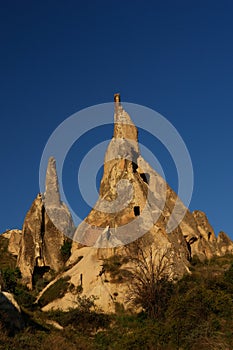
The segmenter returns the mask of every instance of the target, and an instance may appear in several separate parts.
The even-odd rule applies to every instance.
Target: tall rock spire
[[[56,167],[56,161],[54,157],[49,157],[46,175],[45,192],[43,198],[43,204],[44,202],[46,212],[50,219],[59,231],[63,233],[69,237],[73,235],[74,229],[74,224],[69,210],[65,203],[61,201],[57,172]]]
[[[61,201],[60,196],[58,178],[56,168],[56,161],[54,157],[50,157],[48,161],[48,164],[46,173],[45,192],[44,196],[46,202],[46,206],[55,206],[59,207],[61,205]]]
[[[169,278],[181,277],[185,272],[189,272],[189,260],[195,255],[203,259],[233,251],[233,244],[224,233],[220,234],[217,240],[205,214],[201,212],[192,213],[188,210],[162,177],[148,164],[140,154],[137,135],[137,129],[129,115],[122,107],[119,94],[115,94],[114,135],[106,151],[104,162],[104,171],[100,186],[99,197],[94,207],[86,218],[79,226],[75,232],[74,239],[83,245],[73,243],[70,261],[70,268],[62,274],[63,278],[69,276],[71,282],[78,290],[82,289],[82,293],[88,297],[93,295],[97,296],[97,305],[106,312],[114,311],[116,301],[128,308],[129,304],[128,286],[129,280],[122,273],[133,266],[133,260],[128,260],[129,254],[137,253],[138,245],[144,250],[143,259],[150,261],[153,255],[153,264],[163,264],[161,259],[164,254],[169,267]],[[119,259],[120,268],[119,273],[120,279],[117,284],[113,277],[103,267],[103,258],[108,258],[114,255]],[[171,218],[176,222],[176,217],[172,212],[178,201],[177,209],[186,213],[179,225],[170,234],[166,232],[167,223]],[[59,308],[64,305],[72,307],[74,298],[73,291],[65,294],[61,304],[61,299],[46,305],[46,310],[53,308]]]
[[[114,134],[105,154],[103,176],[101,181],[98,200],[86,219],[76,230],[74,239],[86,245],[95,246],[95,242],[106,242],[109,236],[109,246],[115,242],[127,244],[147,233],[152,234],[158,247],[172,244],[179,263],[179,271],[187,263],[187,259],[196,254],[202,258],[211,256],[217,248],[214,232],[208,240],[208,234],[211,230],[206,225],[207,237],[205,237],[199,217],[188,210],[162,177],[144,160],[140,153],[138,142],[138,130],[121,104],[120,94],[116,93],[114,97]],[[176,221],[176,215],[173,211],[175,204],[179,206],[177,210],[186,213],[179,225],[171,234],[167,234],[166,229],[167,224],[170,219]]]
[[[46,176],[46,190],[45,194],[38,194],[26,216],[24,221],[17,264],[20,269],[24,283],[31,289],[33,286],[33,279],[34,273],[40,269],[40,274],[50,269],[58,272],[63,267],[64,263],[61,252],[61,248],[67,238],[66,236],[72,236],[74,231],[74,224],[70,213],[66,205],[61,201],[60,196],[58,180],[56,169],[56,163],[54,158],[49,158]]]
[[[119,138],[131,140],[137,143],[138,141],[138,132],[136,127],[132,121],[129,115],[123,108],[121,102],[120,95],[119,93],[114,95],[115,110],[114,117],[114,138]]]
[[[141,156],[138,143],[138,131],[130,117],[121,104],[119,93],[114,96],[115,107],[114,118],[114,135],[110,142],[105,155],[104,164],[104,171],[99,190],[100,196],[95,206],[82,224],[77,229],[74,236],[74,239],[86,245],[95,246],[100,246],[100,242],[104,242],[104,247],[114,247],[116,242],[122,245],[127,244],[142,236],[147,233],[153,234],[156,247],[169,246],[173,244],[170,238],[166,233],[166,221],[170,211],[166,203],[167,189],[167,185],[164,179],[151,168]],[[189,254],[185,240],[179,230],[179,239],[183,242],[177,247],[179,255],[184,257],[180,259],[179,268],[180,271],[185,268],[185,260]],[[174,193],[172,201],[174,206],[176,196]],[[106,228],[108,227],[108,236],[106,236]],[[106,244],[107,238],[109,236],[109,244]]]

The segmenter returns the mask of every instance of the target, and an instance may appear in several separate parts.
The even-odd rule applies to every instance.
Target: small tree
[[[13,268],[7,267],[1,271],[2,286],[3,290],[5,290],[12,293],[15,293],[15,291],[18,281],[21,277],[21,274],[19,268]]]
[[[141,306],[150,318],[162,318],[166,310],[168,299],[170,298],[173,288],[173,284],[171,281],[171,263],[169,258],[171,253],[169,249],[163,251],[153,248],[154,247],[144,240],[137,241],[129,245],[128,249],[129,257],[132,266],[130,269],[132,275],[131,282],[129,285],[129,300],[136,306]]]
[[[66,262],[69,258],[71,254],[72,242],[72,240],[70,239],[66,239],[61,247],[61,253],[63,261]]]

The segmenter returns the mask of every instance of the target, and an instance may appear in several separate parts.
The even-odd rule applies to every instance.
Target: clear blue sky
[[[53,130],[67,117],[85,107],[111,101],[114,92],[120,91],[124,100],[150,107],[165,116],[177,129],[186,143],[193,162],[195,181],[191,210],[199,209],[205,211],[216,232],[223,230],[233,238],[232,211],[233,191],[232,187],[233,115],[233,6],[232,0],[178,1],[107,0],[89,1],[17,1],[13,0],[0,3],[0,87],[1,145],[0,152],[1,170],[0,233],[9,228],[20,228],[26,213],[39,189],[39,165],[44,146]],[[159,149],[152,149],[156,156],[160,158]],[[166,175],[172,185],[172,175]]]

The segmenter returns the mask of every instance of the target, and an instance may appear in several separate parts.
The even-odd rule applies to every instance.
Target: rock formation
[[[59,187],[58,179],[56,169],[56,163],[55,158],[51,157],[48,162],[46,177],[45,191],[43,201],[45,208],[46,213],[57,228],[60,232],[64,233],[68,237],[72,237],[75,228],[73,222],[70,212],[66,205],[61,201]]]
[[[12,255],[17,256],[18,256],[19,252],[21,239],[22,235],[22,231],[17,229],[15,229],[7,231],[8,236],[9,234],[9,239],[8,250]]]
[[[213,230],[205,214],[199,211],[192,213],[188,210],[162,177],[150,167],[140,154],[138,143],[138,132],[129,115],[122,107],[118,93],[114,97],[115,104],[114,125],[114,135],[107,149],[104,162],[104,171],[100,187],[100,196],[95,206],[85,220],[77,229],[73,239],[89,246],[101,247],[100,241],[105,242],[102,247],[111,247],[129,243],[147,232],[151,232],[158,241],[158,247],[162,239],[164,246],[164,236],[168,245],[180,242],[175,251],[189,258],[196,254],[202,259],[222,254]],[[177,213],[184,211],[185,215],[176,230],[170,234],[166,234],[166,226],[171,219],[176,221],[177,217],[173,212],[175,202]],[[106,244],[106,230],[107,230],[109,238],[108,244]],[[162,233],[163,239],[159,238]]]
[[[216,255],[222,255],[228,252],[232,252],[233,244],[227,236],[223,233],[216,239],[214,232],[205,214],[199,211],[192,213],[188,210],[162,177],[146,162],[140,154],[138,143],[138,132],[129,115],[123,108],[119,96],[115,96],[114,135],[107,149],[104,162],[104,173],[101,181],[98,201],[87,217],[76,230],[73,238],[77,243],[73,243],[72,253],[69,263],[71,267],[62,276],[70,278],[70,283],[77,288],[81,286],[83,294],[87,296],[97,295],[97,304],[105,311],[114,311],[115,301],[127,305],[126,295],[127,283],[112,283],[108,272],[103,269],[103,260],[112,256],[127,256],[133,240],[148,242],[146,248],[150,247],[156,252],[162,253],[168,251],[171,264],[170,275],[174,278],[182,276],[185,272],[189,272],[189,262],[195,254],[201,259],[208,259]],[[62,299],[56,300],[44,307],[45,310],[60,307],[67,309],[75,304],[76,294],[69,291]],[[166,228],[169,220],[177,220],[177,215],[171,216],[176,202],[177,213],[184,212],[184,217],[177,227],[171,233],[167,233]],[[131,267],[129,263],[122,267]]]
[[[67,238],[63,232],[68,232],[70,235],[74,229],[72,218],[65,204],[61,202],[60,197],[55,162],[54,158],[50,158],[46,176],[46,191],[44,196],[46,200],[44,202],[41,194],[38,194],[26,216],[24,221],[17,264],[21,271],[23,283],[25,283],[31,290],[33,283],[33,276],[35,271],[42,273],[51,269],[57,272],[64,266],[64,262],[62,258],[61,248]],[[57,227],[65,227],[64,231],[58,229]],[[49,215],[57,219],[51,220]]]
[[[138,131],[127,112],[122,107],[119,94],[115,94],[114,134],[105,154],[104,171],[100,186],[99,197],[96,204],[84,221],[75,230],[71,216],[67,207],[61,201],[56,170],[55,160],[50,157],[46,177],[46,190],[44,195],[38,195],[26,216],[21,234],[12,233],[10,248],[13,254],[18,254],[18,264],[25,282],[31,289],[33,284],[33,275],[36,270],[49,268],[58,272],[64,264],[61,255],[61,248],[67,236],[73,238],[72,253],[65,270],[57,278],[64,278],[70,287],[61,299],[57,299],[44,306],[44,310],[55,308],[67,309],[76,305],[77,293],[89,296],[94,295],[98,298],[96,302],[105,312],[114,311],[116,303],[123,303],[127,308],[127,281],[123,279],[119,284],[112,280],[111,273],[104,268],[104,260],[116,256],[123,260],[120,269],[128,269],[132,267],[129,256],[134,241],[144,243],[145,251],[150,247],[158,256],[165,253],[170,265],[169,274],[171,278],[178,278],[186,272],[190,273],[189,268],[189,261],[195,256],[202,260],[209,259],[216,255],[220,256],[228,253],[233,254],[233,243],[225,233],[221,232],[217,238],[205,214],[200,211],[190,212],[165,181],[141,156],[138,141]],[[177,222],[181,213],[185,214],[173,232],[167,233],[167,227],[170,222]],[[18,253],[16,242],[21,235],[20,248]],[[45,288],[47,289],[56,282],[56,278]],[[172,213],[175,206],[176,212]]]
[[[13,335],[18,331],[22,330],[24,327],[24,322],[22,317],[20,308],[16,301],[11,293],[5,292],[0,292],[0,329],[4,329],[9,335]]]

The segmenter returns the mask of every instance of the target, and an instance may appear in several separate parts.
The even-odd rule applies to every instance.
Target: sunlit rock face
[[[14,256],[18,256],[19,252],[21,239],[22,235],[22,230],[16,229],[10,229],[12,230],[8,230],[2,234],[7,240],[8,238],[8,251]]]
[[[48,160],[48,165],[46,175],[45,192],[43,198],[43,202],[45,209],[46,213],[49,217],[58,230],[63,233],[68,237],[72,237],[75,229],[72,217],[68,208],[65,203],[61,201],[59,186],[57,173],[56,168],[56,160],[52,157]]]
[[[75,231],[74,240],[84,245],[106,248],[112,248],[127,244],[147,233],[152,233],[159,245],[170,244],[175,245],[175,253],[180,254],[187,260],[196,255],[203,259],[222,254],[213,230],[205,214],[199,211],[191,213],[165,181],[141,156],[138,141],[138,130],[121,104],[119,94],[115,94],[114,133],[105,154],[103,175],[100,186],[98,199],[94,207],[86,218]],[[167,226],[172,223],[177,223],[173,232],[168,233]]]
[[[146,161],[140,153],[138,141],[138,132],[129,115],[123,108],[120,102],[120,96],[115,96],[114,130],[113,137],[107,148],[104,161],[104,170],[99,191],[99,197],[94,207],[86,218],[75,230],[69,210],[61,201],[56,170],[55,160],[51,158],[48,165],[45,195],[37,197],[27,215],[24,223],[18,261],[24,280],[31,287],[35,267],[49,267],[57,272],[63,265],[60,250],[65,238],[64,233],[69,237],[73,237],[72,254],[66,264],[65,270],[58,278],[67,278],[72,288],[68,288],[64,297],[55,300],[44,306],[43,310],[58,309],[66,310],[77,305],[77,294],[89,297],[93,295],[97,297],[96,303],[104,312],[114,312],[116,303],[121,304],[127,308],[127,281],[123,280],[119,283],[115,283],[108,272],[104,271],[103,260],[114,256],[129,257],[130,248],[135,242],[143,242],[146,254],[147,249],[151,248],[158,257],[165,252],[170,265],[169,275],[172,279],[179,278],[185,273],[189,273],[190,260],[196,255],[202,260],[211,258],[215,255],[223,255],[227,253],[233,253],[233,243],[225,233],[221,232],[217,239],[205,213],[200,211],[190,212],[166,182]],[[133,267],[130,261],[120,267],[125,269]],[[169,223],[173,223],[174,230],[168,231]]]
[[[58,271],[62,268],[64,264],[61,253],[61,248],[67,237],[64,233],[71,235],[74,229],[72,218],[67,207],[61,202],[57,177],[55,161],[53,158],[50,158],[46,176],[46,191],[43,200],[43,195],[38,194],[26,216],[24,221],[18,256],[17,264],[20,269],[24,283],[31,289],[33,285],[33,275],[35,270],[41,269],[41,273],[50,269]]]

